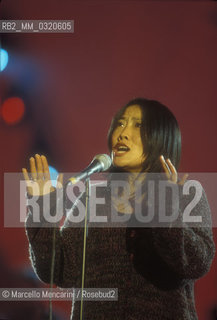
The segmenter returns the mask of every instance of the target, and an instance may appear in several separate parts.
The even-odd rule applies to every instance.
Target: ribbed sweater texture
[[[197,214],[201,215],[203,219],[202,224],[195,227],[190,227],[184,223],[181,228],[174,225],[165,228],[153,227],[132,227],[124,226],[115,228],[107,227],[102,228],[92,227],[88,228],[85,275],[85,288],[118,288],[118,301],[84,301],[83,319],[88,320],[192,320],[198,319],[195,307],[194,294],[194,281],[206,274],[209,270],[214,256],[215,250],[212,233],[210,208],[204,191],[202,197],[192,211],[192,215]],[[81,288],[82,259],[83,255],[83,241],[84,227],[72,227],[72,223],[66,218],[63,226],[52,225],[55,229],[55,256],[54,283],[61,288]],[[40,222],[34,222],[32,209],[28,206],[28,214],[26,222],[26,231],[29,242],[29,249],[32,265],[39,278],[44,282],[49,283],[52,257],[53,229],[50,223],[46,222],[44,218],[43,197],[39,197],[38,203],[41,217]],[[182,196],[180,203],[180,220],[183,209],[194,198],[194,191],[187,196]],[[50,215],[56,215],[56,192],[51,192],[50,197]],[[75,301],[72,308],[73,320],[80,320],[80,301]],[[110,206],[99,206],[98,211],[109,212]],[[106,196],[109,200],[110,192],[107,188]],[[85,199],[85,193],[81,198]]]

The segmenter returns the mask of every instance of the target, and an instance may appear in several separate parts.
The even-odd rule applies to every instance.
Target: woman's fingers
[[[163,155],[161,155],[160,158],[160,160],[166,175],[169,180],[171,176],[171,172],[167,163],[165,160]]]
[[[44,176],[45,180],[50,180],[50,175],[49,166],[47,160],[47,159],[43,154],[41,157],[43,168]]]
[[[62,188],[63,184],[63,175],[61,172],[58,176],[57,181],[57,188]]]
[[[38,154],[36,154],[35,157],[31,157],[29,161],[30,161],[30,173],[29,175],[25,167],[22,169],[23,175],[26,182],[27,188],[27,190],[29,194],[38,196],[39,195],[44,195],[49,193],[55,190],[55,189],[52,185],[50,179],[49,167],[45,156],[41,156]]]
[[[173,183],[177,183],[177,172],[174,166],[170,160],[171,159],[166,159],[166,161],[163,155],[161,155],[160,158],[160,160],[164,169],[165,172],[168,179],[169,180],[173,182]]]
[[[180,185],[184,185],[185,182],[189,175],[190,174],[184,174],[184,175],[181,179],[178,184]]]
[[[46,158],[43,154],[41,157],[38,153],[37,155],[36,153],[35,158],[33,157],[30,158],[30,169],[32,178],[34,181],[38,179],[44,180],[42,179],[49,180],[50,180],[50,175],[48,163]]]
[[[30,160],[30,169],[32,178],[35,182],[37,179],[37,173],[35,161],[34,157],[31,157]]]
[[[26,183],[28,193],[31,194],[33,194],[32,184],[31,183],[31,179],[30,179],[27,171],[26,168],[22,168],[23,175]]]
[[[170,180],[175,183],[177,183],[177,172],[175,168],[170,159],[167,159],[166,162],[168,165],[171,172]]]
[[[41,158],[41,156],[37,154],[35,156],[37,168],[38,179],[43,179],[44,175],[43,172],[43,166]]]
[[[169,180],[174,183],[177,183],[178,180],[178,175],[175,166],[174,166],[169,158],[165,160],[162,154],[160,157],[160,160],[164,169],[165,172],[168,179]],[[184,185],[185,182],[189,175],[188,174],[184,174],[180,181],[178,183],[180,185]]]
[[[30,179],[27,171],[26,168],[22,168],[23,175],[26,182],[30,181]]]

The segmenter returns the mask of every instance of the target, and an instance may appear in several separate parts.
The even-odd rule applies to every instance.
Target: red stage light
[[[13,98],[9,98],[6,100],[4,102],[1,109],[1,115],[4,121],[8,124],[12,125],[18,123],[23,117],[25,111],[25,107],[24,103],[22,99],[17,97],[11,97]]]

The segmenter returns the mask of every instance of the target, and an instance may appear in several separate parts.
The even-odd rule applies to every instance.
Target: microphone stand
[[[88,222],[90,211],[89,205],[90,187],[90,180],[88,177],[86,180],[86,200],[85,219],[84,231],[83,246],[83,254],[82,273],[82,279],[81,292],[81,296],[80,315],[80,320],[83,320],[83,293],[84,285],[85,271],[85,267],[86,249],[86,245],[88,233]]]

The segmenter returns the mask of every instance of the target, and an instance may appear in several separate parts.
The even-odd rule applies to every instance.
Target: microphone
[[[87,179],[88,177],[94,173],[98,172],[105,171],[110,167],[112,162],[110,157],[106,154],[99,154],[95,156],[89,166],[87,167],[77,175],[74,177],[69,178],[69,183],[70,181],[73,185],[74,184],[83,179]]]

